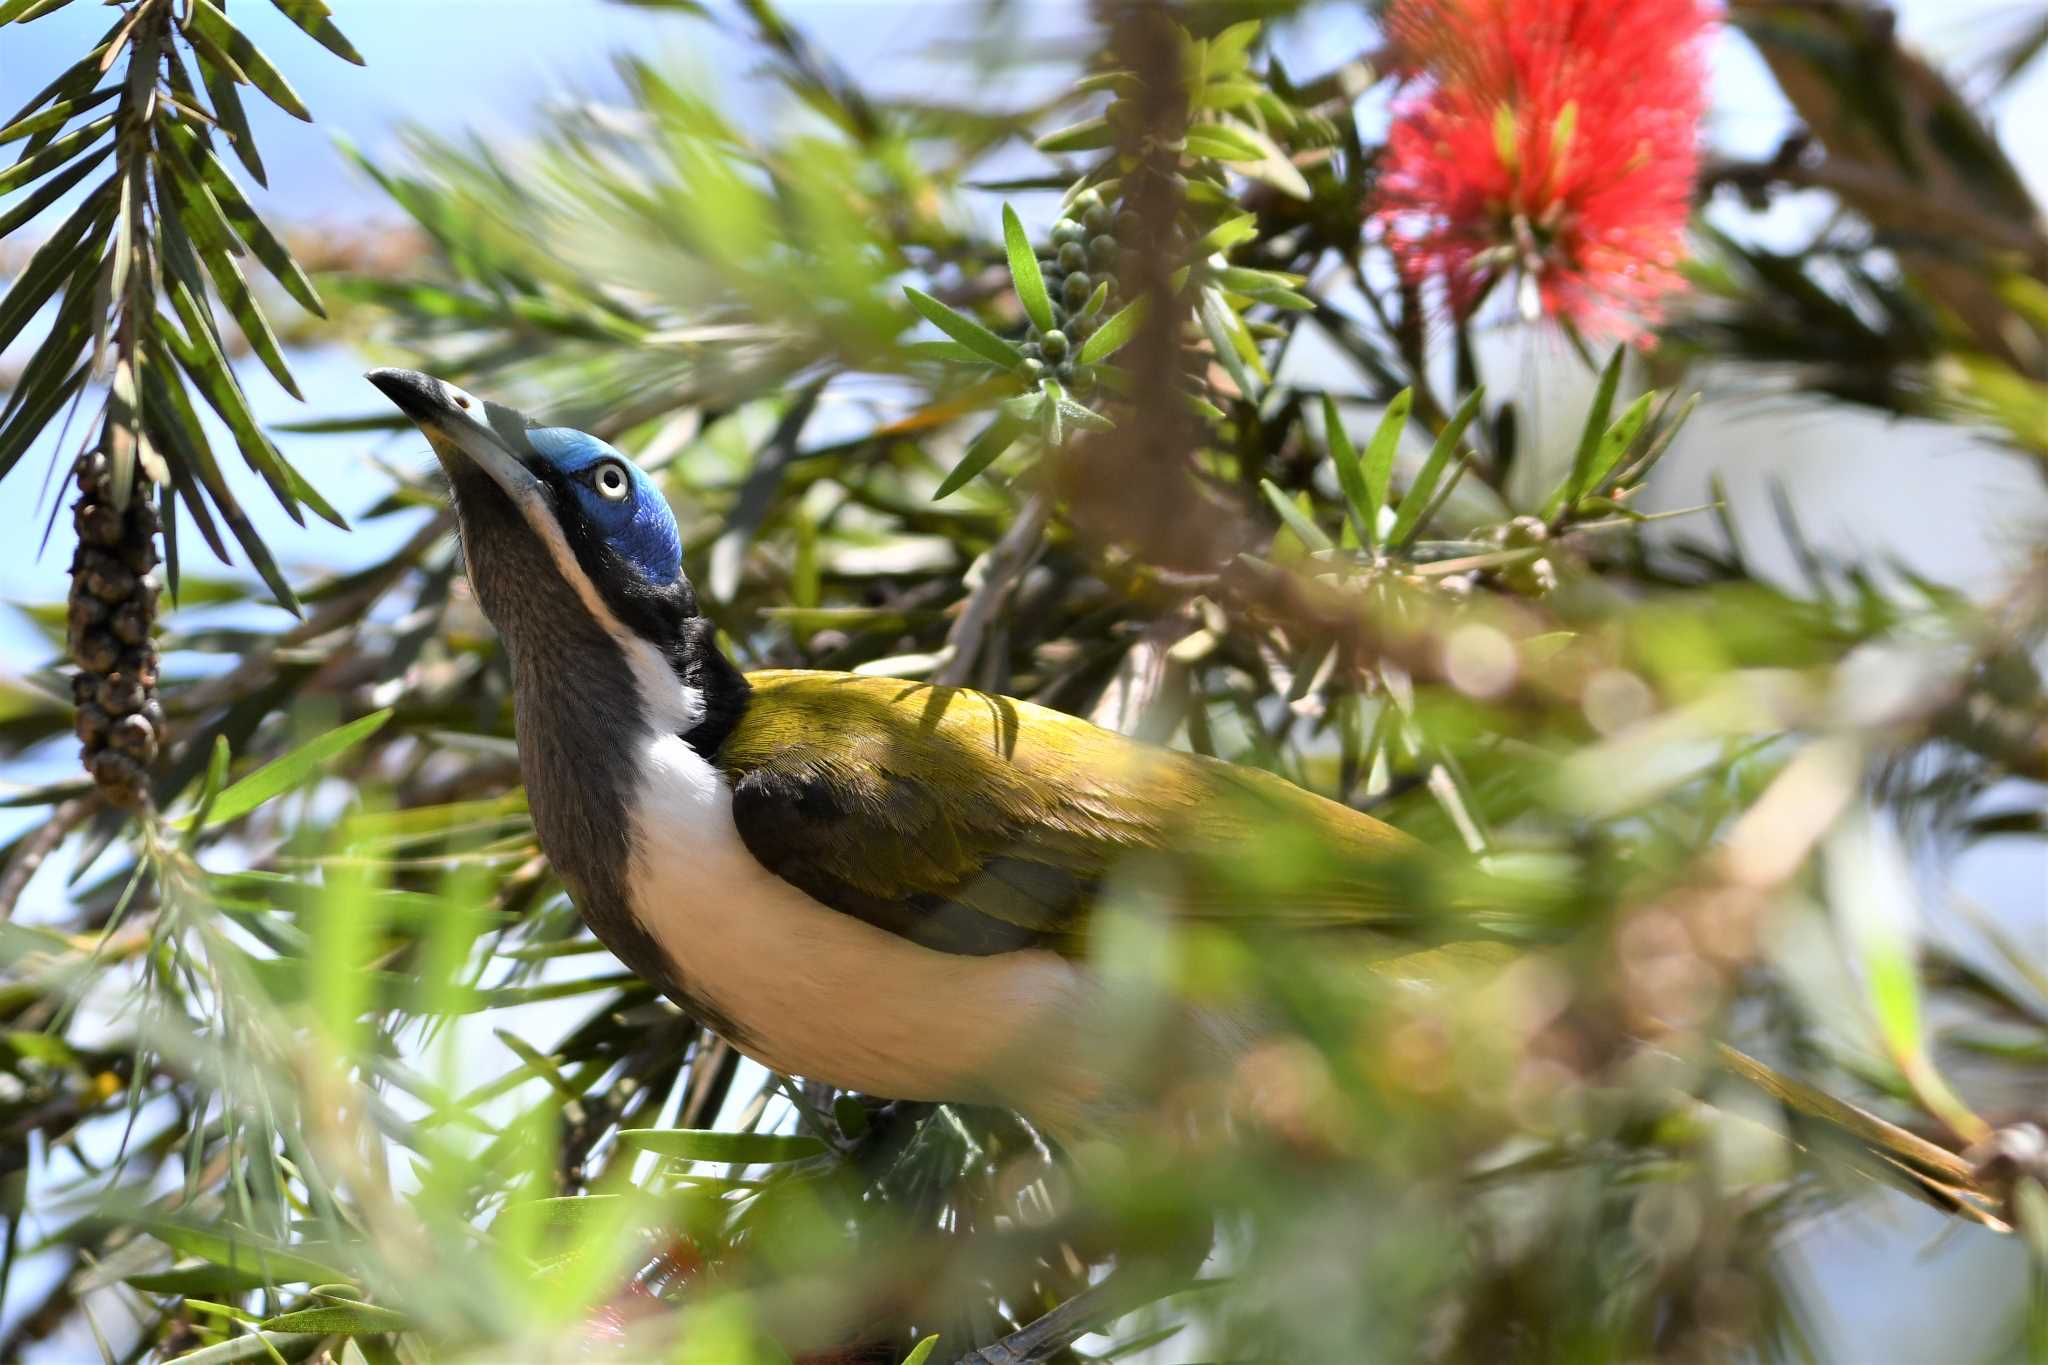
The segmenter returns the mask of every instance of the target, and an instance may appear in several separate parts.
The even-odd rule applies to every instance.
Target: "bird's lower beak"
[[[452,385],[424,373],[396,368],[379,368],[365,376],[422,430],[452,478],[457,472],[454,462],[466,462],[483,470],[516,503],[523,504],[542,497],[541,483],[524,462],[526,420],[512,409],[480,400]]]

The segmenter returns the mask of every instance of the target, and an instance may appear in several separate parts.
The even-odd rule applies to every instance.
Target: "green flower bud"
[[[1088,250],[1078,241],[1070,241],[1060,246],[1058,257],[1058,267],[1061,272],[1071,272],[1085,269],[1088,262]]]
[[[1069,306],[1077,308],[1084,304],[1094,288],[1094,281],[1085,273],[1077,271],[1067,275],[1061,286],[1062,295]]]
[[[1063,218],[1056,223],[1052,230],[1051,240],[1057,246],[1073,241],[1085,240],[1087,233],[1082,224],[1070,218]]]
[[[1023,363],[1023,371],[1029,380],[1035,383],[1039,379],[1046,373],[1046,366],[1042,360],[1027,358]]]
[[[1086,210],[1083,221],[1088,231],[1092,233],[1106,232],[1112,224],[1113,216],[1107,208],[1098,201]]]
[[[1088,256],[1098,268],[1106,268],[1116,263],[1121,245],[1116,238],[1107,234],[1102,234],[1092,238],[1087,249]]]
[[[1084,215],[1102,207],[1102,199],[1099,189],[1089,187],[1076,196],[1072,208]]]
[[[1065,332],[1056,329],[1045,333],[1040,339],[1039,346],[1043,354],[1047,359],[1057,362],[1066,356],[1069,348],[1069,339]]]

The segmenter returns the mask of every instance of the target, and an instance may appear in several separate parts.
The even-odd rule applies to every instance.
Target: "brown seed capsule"
[[[105,711],[93,702],[87,701],[78,706],[75,716],[74,729],[79,739],[91,750],[102,746],[112,720]]]
[[[109,714],[124,715],[139,711],[147,699],[143,685],[139,679],[121,672],[109,672],[100,677],[94,698]]]
[[[86,766],[105,797],[116,805],[132,807],[141,803],[146,793],[145,776],[141,766],[130,756],[108,749],[103,749],[86,757]]]
[[[135,593],[138,583],[137,575],[115,561],[86,571],[82,580],[88,593],[110,604],[117,604],[127,600]]]
[[[119,544],[125,528],[122,517],[111,505],[101,502],[87,502],[81,499],[75,521],[80,540],[90,545],[111,547]]]
[[[109,747],[128,755],[144,766],[153,762],[157,754],[158,742],[155,731],[142,715],[136,714],[123,717],[114,723],[108,733],[107,739]]]
[[[122,644],[131,646],[143,644],[149,638],[150,626],[150,612],[143,602],[131,600],[117,609],[113,616],[111,624],[112,633]]]
[[[77,632],[71,643],[76,662],[90,673],[105,673],[116,667],[120,660],[121,650],[115,639],[105,631],[96,628]]]
[[[155,547],[154,532],[145,538],[132,541],[121,548],[121,562],[131,572],[141,576],[148,573],[160,562]]]

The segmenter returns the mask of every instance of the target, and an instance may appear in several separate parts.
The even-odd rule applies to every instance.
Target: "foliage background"
[[[474,129],[510,138],[534,126],[538,93],[618,96],[600,54],[622,46],[676,73],[683,89],[720,86],[720,104],[741,127],[787,126],[786,97],[769,77],[710,78],[756,67],[739,39],[676,17],[607,7],[431,5],[400,26],[370,5],[348,27],[370,63],[362,73],[291,45],[296,33],[251,9],[249,28],[290,70],[322,124],[309,131],[252,109],[274,176],[263,210],[278,222],[308,226],[301,254],[364,277],[331,331],[305,329],[292,336],[307,408],[251,383],[263,421],[285,423],[373,412],[355,378],[364,352],[334,343],[343,337],[394,360],[393,336],[431,332],[428,309],[396,327],[376,306],[378,278],[417,278],[434,270],[383,195],[341,166],[324,141],[334,127],[354,133],[382,168],[407,164],[389,129],[408,117],[455,141]],[[1793,583],[1800,565],[1771,518],[1772,484],[1781,478],[1822,553],[1873,562],[1898,557],[1931,577],[1989,594],[2003,591],[2040,533],[2039,467],[1978,428],[1911,421],[1783,394],[1782,373],[1736,348],[1706,368],[1658,384],[1707,388],[1709,397],[1649,492],[1661,508],[1699,504],[1709,470],[1720,470],[1759,577]],[[1863,1191],[1839,1211],[1785,1233],[1767,1265],[1805,1306],[1796,1316],[1821,1351],[1855,1359],[1920,1338],[1934,1351],[1963,1338],[1987,1356],[2019,1350],[2029,1274],[2019,1242],[1957,1231],[1896,1195]],[[1049,6],[892,10],[885,6],[789,7],[821,49],[883,96],[961,98],[996,89],[1009,109],[1061,94],[1089,34],[1078,10]],[[350,534],[287,530],[252,486],[248,503],[301,584],[381,560],[408,544],[424,514],[362,520],[391,487],[368,455],[416,475],[419,443],[351,435],[290,437],[292,454],[359,524]],[[1484,341],[1483,364],[1495,393],[1528,403],[1532,447],[1566,448],[1576,437],[1593,379],[1556,337],[1505,329]],[[1931,883],[1989,905],[2034,963],[2048,957],[2041,907],[2047,886],[2038,843],[1999,840],[1976,849],[1920,848]],[[1769,158],[1787,119],[1769,76],[1733,34],[1717,47],[1714,149],[1733,158]],[[503,1012],[452,1030],[463,1074],[476,1079],[528,1063],[491,1034],[492,1025],[543,1048],[589,1009],[575,1002]],[[1297,76],[1373,43],[1363,8],[1329,5],[1277,30],[1274,47]],[[1838,982],[1820,996],[1854,1066],[1820,1073],[1913,1108],[1866,1030],[1861,993]],[[270,752],[388,697],[373,678],[343,684],[309,658],[301,719],[252,741]],[[721,514],[753,451],[771,443],[781,403],[772,400],[700,450],[688,480],[719,488]],[[568,368],[505,378],[528,388],[504,395],[596,426],[617,415],[618,392]],[[1780,196],[1761,217],[1717,200],[1713,216],[1756,242],[1803,249],[1834,211],[1811,193]],[[0,1328],[7,1334],[70,1268],[60,1227],[31,1218]],[[1944,43],[1957,59],[1984,54],[2013,16],[1904,5],[1907,36]],[[781,499],[760,535],[770,549],[740,603],[790,605],[788,568],[806,533]],[[64,16],[5,36],[7,91],[36,60],[65,61],[89,39]],[[228,654],[288,625],[276,611],[231,604],[178,621]],[[61,555],[12,551],[4,566],[9,597],[50,602],[62,595]],[[894,396],[882,390],[823,403],[803,430],[805,449],[863,429],[861,397],[886,406]],[[1305,346],[1292,383],[1357,396],[1356,377],[1332,350]],[[73,912],[57,858],[23,902],[24,923],[57,923]],[[0,486],[0,516],[9,527],[39,522],[36,479],[17,475]],[[69,759],[61,743],[22,754],[9,773],[27,786],[63,778]],[[93,1350],[91,1325],[71,1314],[42,1349],[53,1360]],[[49,647],[32,625],[12,625],[9,671],[27,676]],[[965,193],[960,207],[984,246],[995,239],[997,194]],[[504,779],[502,755],[482,747],[456,787],[487,792]],[[2038,69],[1998,106],[2017,128],[2042,101]],[[488,718],[445,710],[406,718],[416,732],[489,726]],[[1027,175],[1043,163],[1012,143],[976,175]],[[1972,809],[2025,809],[2037,795],[2003,787],[1971,798]],[[1051,195],[1012,194],[1035,236],[1054,216]],[[291,817],[316,828],[334,817],[340,793],[331,788]],[[529,1085],[491,1114],[496,1124],[541,1102],[546,1085]],[[2038,145],[2007,139],[2033,185],[2045,183]],[[940,523],[936,534],[985,546],[986,529]],[[1377,413],[1363,403],[1348,408],[1353,437],[1368,435]],[[1564,1320],[1556,1298],[1587,1290],[1546,1284],[1535,1299]],[[477,1322],[442,1323],[450,1340],[486,1341]],[[2012,1104],[1957,1081],[2002,1122]],[[207,863],[231,867],[249,847],[230,840]],[[461,651],[484,647],[459,620],[448,626]],[[37,1151],[36,1178],[57,1187],[59,1167]],[[405,617],[392,611],[378,648],[405,634]],[[559,915],[542,922],[536,942],[566,928]],[[709,511],[695,529],[708,540],[722,529]],[[1909,831],[1932,829],[1912,807],[1904,807]],[[1005,60],[1022,50],[1045,58],[1018,68]],[[936,54],[912,66],[900,58],[927,46]],[[1715,539],[1696,519],[1679,534]],[[997,38],[964,43],[987,22]],[[1407,813],[1428,824],[1426,799]]]

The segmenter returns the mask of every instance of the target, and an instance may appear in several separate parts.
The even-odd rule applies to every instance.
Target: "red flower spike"
[[[1677,288],[1698,157],[1695,138],[1705,103],[1704,39],[1715,19],[1707,0],[1391,0],[1387,29],[1427,87],[1397,106],[1373,216],[1408,280],[1440,280],[1459,315],[1469,314],[1500,279],[1515,275],[1521,312],[1564,320],[1590,331],[1629,336],[1657,317],[1659,300]]]

